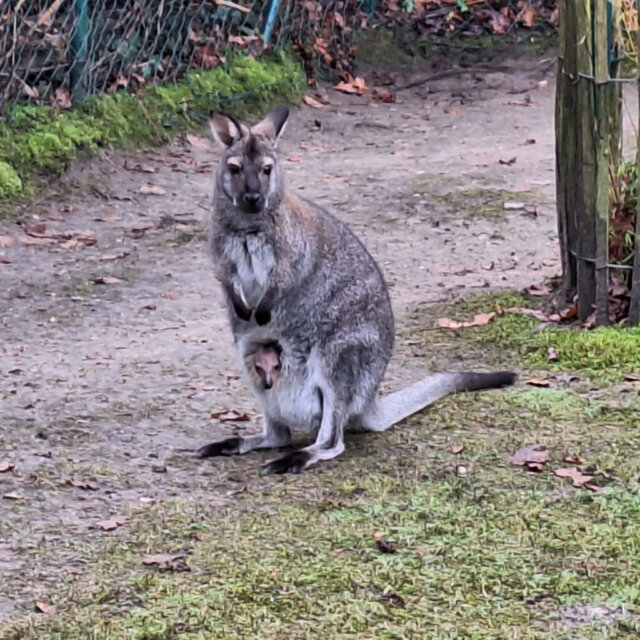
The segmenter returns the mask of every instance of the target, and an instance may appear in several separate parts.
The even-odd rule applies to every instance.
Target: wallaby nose
[[[262,196],[258,193],[244,193],[244,200],[249,209],[253,211],[258,211],[262,202]]]

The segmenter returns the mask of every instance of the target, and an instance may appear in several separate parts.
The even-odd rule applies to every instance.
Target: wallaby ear
[[[284,132],[289,115],[289,108],[285,106],[279,106],[274,109],[261,121],[252,127],[251,131],[255,134],[262,134],[276,143]]]
[[[230,147],[238,140],[243,137],[246,129],[232,117],[219,112],[213,111],[210,118],[211,131],[214,139],[224,147]]]

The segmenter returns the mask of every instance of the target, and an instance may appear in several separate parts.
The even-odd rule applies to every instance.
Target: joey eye
[[[229,172],[233,175],[237,175],[241,173],[241,168],[238,166],[233,164],[229,164],[228,167]]]
[[[262,170],[264,174],[265,175],[269,176],[270,175],[272,171],[272,166],[270,165],[266,165],[268,166],[264,166]]]

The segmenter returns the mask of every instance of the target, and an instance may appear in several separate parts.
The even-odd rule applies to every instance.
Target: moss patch
[[[452,351],[486,353],[493,354],[496,363],[519,365],[533,370],[544,369],[555,371],[569,371],[607,382],[622,381],[625,374],[640,373],[640,327],[626,328],[617,326],[605,327],[587,331],[576,327],[544,326],[536,319],[517,313],[501,313],[502,309],[513,307],[534,307],[539,303],[527,296],[507,292],[480,296],[456,305],[452,308],[440,308],[429,316],[433,321],[442,314],[458,320],[471,320],[474,314],[498,310],[499,314],[492,322],[482,327],[473,327],[457,332],[441,330],[418,332],[425,348],[429,343],[438,343],[440,347],[449,343]],[[557,352],[558,360],[549,361],[549,348]],[[499,351],[491,349],[499,345]]]
[[[208,72],[190,72],[182,83],[170,86],[149,86],[138,96],[121,92],[114,95],[92,98],[84,105],[58,113],[47,107],[18,107],[10,120],[0,122],[0,199],[32,193],[40,177],[61,173],[83,152],[94,153],[102,146],[133,146],[165,142],[184,129],[200,127],[205,116],[212,109],[223,109],[240,117],[263,112],[278,102],[294,101],[299,98],[304,87],[304,78],[298,63],[283,53],[257,60],[236,56],[227,65]]]

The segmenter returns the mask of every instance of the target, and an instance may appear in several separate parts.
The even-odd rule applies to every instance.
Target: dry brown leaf
[[[211,142],[207,139],[191,134],[187,134],[186,138],[190,145],[196,148],[204,150],[211,150],[212,146]]]
[[[494,311],[489,313],[481,314],[476,314],[473,321],[467,322],[460,322],[447,318],[441,318],[437,321],[440,328],[451,329],[456,329],[481,326],[488,324],[494,318],[496,314]]]
[[[584,486],[592,480],[593,476],[583,474],[577,467],[570,467],[568,468],[562,468],[554,470],[554,474],[559,477],[565,478],[569,478],[572,482],[574,487],[580,487]]]
[[[44,602],[39,601],[35,603],[34,608],[36,612],[46,614],[51,614],[55,613],[55,606]]]
[[[59,88],[55,90],[53,100],[53,108],[62,110],[72,108],[72,103],[69,91],[65,89]]]
[[[83,571],[82,570],[75,567],[66,567],[65,570],[67,574],[72,575],[82,575]]]
[[[581,465],[586,464],[586,460],[578,456],[572,455],[571,455],[563,457],[563,461],[567,463],[577,465]]]
[[[16,492],[11,492],[7,493],[2,496],[4,499],[13,500],[19,500],[23,497],[22,496]]]
[[[380,552],[387,554],[391,554],[396,553],[397,549],[394,543],[390,542],[390,541],[383,537],[378,537],[375,541],[377,547]]]
[[[526,4],[520,16],[520,19],[523,25],[527,27],[533,27],[535,23],[535,17],[537,16],[537,12],[530,4]]]
[[[114,516],[110,518],[110,519],[98,522],[97,524],[102,530],[107,531],[111,531],[116,529],[124,524],[128,523],[128,518],[124,516]]]
[[[558,361],[559,359],[559,355],[556,349],[552,347],[548,347],[547,351],[548,361],[552,362],[553,361]]]
[[[287,161],[292,162],[300,162],[302,159],[302,155],[298,154],[291,154],[287,159]]]
[[[83,247],[95,245],[97,243],[97,239],[95,236],[82,234],[73,234],[71,238],[60,244],[60,248],[67,250],[75,249],[79,247]]]
[[[88,481],[81,481],[69,478],[63,482],[63,484],[75,487],[84,490],[95,491],[99,490],[99,487],[96,483]]]
[[[534,444],[517,450],[513,455],[508,458],[510,463],[517,466],[522,466],[533,471],[541,471],[544,465],[549,459],[548,451],[542,446],[538,444]]]
[[[534,283],[525,288],[524,291],[530,295],[535,296],[545,296],[550,293],[549,289],[543,284],[536,284]]]
[[[93,284],[101,284],[108,285],[117,284],[123,282],[122,280],[116,277],[110,276],[100,276],[92,279]]]
[[[504,165],[510,166],[516,163],[517,157],[513,157],[507,160],[500,159],[498,160],[499,164]]]
[[[241,422],[248,421],[251,419],[247,413],[242,414],[234,410],[226,410],[228,411],[216,412],[212,413],[211,417],[218,419],[222,422],[229,421],[234,421]]]
[[[352,78],[350,81],[342,81],[335,85],[333,89],[340,91],[344,93],[352,94],[361,95],[366,91],[367,87],[364,79],[360,77]]]
[[[0,473],[4,473],[15,470],[15,464],[11,463],[7,461],[0,461]]]
[[[527,384],[531,386],[540,387],[550,387],[550,381],[546,380],[538,379],[530,379],[524,382]]]
[[[325,107],[325,105],[311,96],[305,95],[303,98],[304,103],[313,108],[317,109],[321,109]]]
[[[385,103],[395,103],[395,95],[387,90],[380,88],[374,88],[371,95],[373,99],[378,100]]]
[[[27,235],[19,236],[20,243],[27,246],[45,246],[57,243],[55,239],[50,237],[35,237]]]
[[[139,189],[139,193],[146,195],[156,195],[161,196],[166,194],[166,190],[156,185],[148,184],[143,184]]]
[[[624,376],[624,380],[631,381],[640,381],[640,374],[628,374]]]
[[[459,444],[451,447],[450,452],[453,454],[457,454],[461,453],[464,449],[465,448],[464,444]]]
[[[0,235],[0,246],[1,248],[5,248],[9,247],[13,245],[15,241],[15,239],[9,236],[4,236]]]

